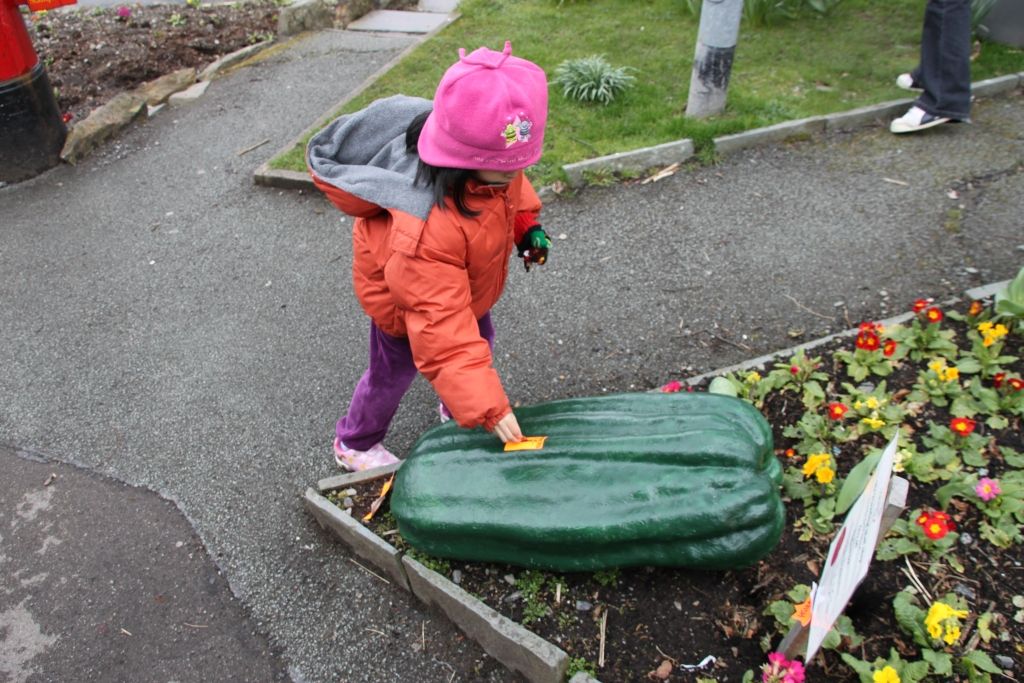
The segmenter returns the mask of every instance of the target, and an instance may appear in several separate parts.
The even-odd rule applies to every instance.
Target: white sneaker
[[[352,471],[361,471],[380,467],[399,462],[398,458],[384,447],[381,443],[375,444],[365,451],[360,451],[346,447],[337,436],[333,445],[336,464],[340,467]]]
[[[951,121],[949,117],[939,117],[929,114],[917,106],[913,106],[903,116],[892,121],[890,127],[891,132],[897,134],[915,132],[936,126]]]
[[[452,416],[443,403],[444,402],[439,402],[438,410],[441,424],[444,424],[451,420]]]
[[[910,73],[901,73],[896,80],[896,85],[902,89],[912,91],[919,91],[923,89],[918,85],[916,83]]]

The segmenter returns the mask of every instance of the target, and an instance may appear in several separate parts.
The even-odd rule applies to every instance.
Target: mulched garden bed
[[[833,533],[810,531],[803,502],[786,489],[787,527],[776,550],[753,567],[727,572],[706,572],[681,569],[627,568],[593,573],[555,574],[508,566],[435,559],[411,551],[414,558],[447,577],[491,607],[565,650],[572,659],[571,671],[586,670],[604,683],[645,681],[741,681],[745,674],[761,681],[760,667],[788,630],[794,587],[817,580]],[[892,603],[898,592],[917,583],[936,600],[951,593],[959,598],[969,614],[958,623],[962,630],[951,645],[931,644],[957,661],[973,649],[1005,668],[1005,680],[1020,680],[1021,644],[1024,640],[1024,558],[1019,541],[1001,549],[978,533],[983,516],[977,503],[958,495],[945,508],[959,534],[948,552],[912,553],[887,561],[876,559],[845,613],[849,620],[838,648],[821,650],[807,671],[807,680],[873,681],[873,674],[859,674],[840,656],[843,651],[864,662],[890,658],[892,650],[908,662],[921,660],[919,644],[897,624]],[[888,378],[871,375],[858,382],[847,376],[843,352],[855,353],[855,340],[851,336],[808,351],[804,368],[819,374],[828,403],[848,399],[850,385],[869,391],[884,381],[891,400],[911,409],[899,423],[923,454],[923,439],[936,426],[951,425],[951,407],[919,400],[910,392],[933,357],[898,360]],[[793,433],[805,411],[803,400],[791,389],[756,392],[757,384],[774,368],[766,368],[757,375],[731,378],[749,393],[773,427],[776,452],[784,467],[799,468],[807,459]],[[1016,391],[1016,407],[1004,426],[988,427],[979,415],[974,433],[983,437],[985,462],[978,475],[997,480],[1021,467],[1024,444],[1020,412],[1024,391]],[[879,431],[833,447],[836,484],[873,448],[881,449],[890,439]],[[914,529],[913,510],[941,508],[934,493],[946,481],[919,482],[920,468],[899,474],[911,480],[904,528]],[[966,334],[980,319],[967,318],[967,304],[946,311],[940,329],[951,332],[960,350],[971,347]],[[1001,338],[1002,354],[1016,359],[1002,366],[1002,383],[1024,375],[1024,341],[1018,333]],[[361,517],[379,493],[379,484],[372,489],[327,493],[331,501]],[[409,550],[396,531],[385,502],[368,527],[401,550]],[[986,681],[989,673],[961,668],[926,680]],[[962,572],[940,558],[958,557]],[[791,359],[780,358],[778,369],[790,369]],[[967,386],[972,375],[965,374],[955,381]],[[907,668],[901,680],[919,680]],[[692,389],[708,390],[707,381]],[[919,598],[924,611],[929,602]]]
[[[245,2],[216,4],[194,4],[140,5],[129,3],[108,7],[68,7],[53,11],[27,14],[25,18],[30,37],[56,91],[58,106],[71,124],[87,117],[91,110],[106,103],[120,92],[130,90],[145,82],[187,67],[200,69],[220,57],[252,44],[275,38],[280,7],[271,0],[249,0]]]

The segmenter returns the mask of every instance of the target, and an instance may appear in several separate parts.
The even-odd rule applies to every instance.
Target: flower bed
[[[855,335],[769,363],[772,367],[730,372],[692,386],[672,381],[663,390],[708,390],[735,394],[757,405],[773,426],[777,456],[783,461],[787,529],[776,551],[751,568],[721,573],[633,567],[585,574],[556,574],[513,567],[451,561],[423,556],[405,547],[384,504],[368,525],[379,537],[569,654],[569,674],[585,671],[604,682],[654,680],[865,681],[875,683],[951,680],[987,681],[1005,671],[1012,676],[1024,637],[1024,585],[1021,548],[1024,523],[1024,360],[1024,301],[1007,301],[997,310],[985,300],[947,308],[922,299],[914,304],[914,317],[901,325],[862,324]],[[793,662],[772,652],[806,605],[810,585],[819,575],[832,536],[866,480],[883,447],[899,432],[897,471],[910,482],[908,508],[879,547],[870,572],[812,663]],[[360,518],[380,490],[340,489],[327,497]],[[1024,295],[1023,270],[1014,290]]]

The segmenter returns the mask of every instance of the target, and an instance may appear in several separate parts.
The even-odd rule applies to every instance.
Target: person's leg
[[[914,104],[933,116],[962,120],[969,119],[970,104],[971,0],[928,0],[922,34],[920,67],[913,74],[914,79],[924,90]]]
[[[488,312],[478,320],[478,327],[481,337],[487,341],[489,346],[493,352],[495,341],[495,332],[490,312]],[[450,420],[452,416],[442,401],[439,407],[439,411],[442,422]]]
[[[369,366],[356,386],[346,414],[336,424],[336,435],[348,448],[364,451],[382,441],[398,408],[400,401],[417,375],[408,339],[393,337],[382,332],[375,324],[371,323]]]

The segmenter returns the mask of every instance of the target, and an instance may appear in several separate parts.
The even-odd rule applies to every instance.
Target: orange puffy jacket
[[[356,217],[353,228],[353,277],[355,292],[364,310],[382,331],[393,336],[408,337],[417,368],[429,381],[461,427],[483,426],[489,430],[512,409],[493,365],[489,344],[480,336],[477,321],[500,299],[509,269],[509,255],[523,232],[534,224],[542,203],[526,177],[520,172],[509,185],[487,185],[470,181],[464,200],[469,208],[480,213],[472,218],[460,214],[449,197],[443,207],[432,205],[424,218],[399,208],[386,208],[357,194],[358,187],[346,187],[345,172],[326,162],[325,152],[339,158],[325,137],[311,139],[307,159],[314,182],[339,209]]]

